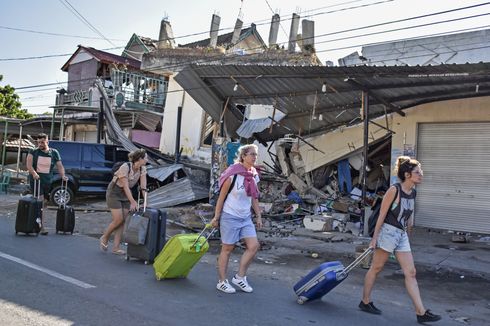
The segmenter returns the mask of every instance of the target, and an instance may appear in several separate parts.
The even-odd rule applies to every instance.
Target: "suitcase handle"
[[[145,190],[143,193],[143,214],[146,210],[147,204],[147,193]],[[140,205],[141,194],[141,190],[138,185],[138,190],[137,207],[138,211],[140,209]]]
[[[33,178],[34,182],[33,197],[37,199],[39,199],[40,195],[40,180],[38,179]]]
[[[341,272],[341,274],[345,274],[346,275],[354,268],[361,263],[361,261],[373,252],[374,248],[370,247],[367,249],[358,257]]]
[[[203,237],[204,232],[209,228],[211,228],[211,224],[206,224],[204,228],[199,234],[199,235],[196,239],[191,246],[191,248],[194,247],[196,247],[197,250],[197,248],[196,244],[198,243],[200,238]],[[212,228],[211,232],[210,232],[206,238],[206,242],[216,230],[216,228]]]
[[[66,194],[68,191],[68,180],[64,180],[62,177],[61,182],[61,190],[63,194],[66,195]],[[66,207],[66,203],[65,196],[63,198],[59,206],[59,208],[61,208],[65,209]]]

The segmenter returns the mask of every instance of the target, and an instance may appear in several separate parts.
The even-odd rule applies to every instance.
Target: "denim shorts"
[[[410,252],[411,249],[407,232],[389,224],[384,223],[381,228],[378,238],[377,243],[377,247],[382,249],[390,253],[397,252],[395,251],[404,252]]]
[[[251,217],[247,218],[243,218],[239,217],[223,212],[222,212],[220,220],[220,224],[221,242],[224,244],[228,244],[233,245],[241,239],[246,238],[257,238],[255,227],[253,224]]]

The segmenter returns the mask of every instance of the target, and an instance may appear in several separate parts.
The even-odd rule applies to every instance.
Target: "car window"
[[[51,147],[57,149],[60,154],[62,162],[79,162],[81,157],[80,148],[81,147],[77,144],[66,142],[58,142],[60,143],[56,143],[50,144]]]
[[[87,145],[83,145],[83,161],[86,162],[99,163],[103,163],[104,161],[104,156],[100,150],[95,146]]]
[[[123,161],[128,161],[128,155],[129,153],[127,151],[118,149],[117,151],[116,149],[116,162]]]

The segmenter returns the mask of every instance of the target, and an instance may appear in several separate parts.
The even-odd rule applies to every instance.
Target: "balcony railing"
[[[116,70],[111,70],[111,81],[105,81],[105,86],[107,94],[114,98],[114,109],[134,109],[132,110],[144,109],[162,112],[165,105],[168,86],[168,82],[163,77],[159,78],[149,77],[139,74]],[[98,92],[95,87],[88,90],[78,90],[70,93],[58,94],[56,100],[56,105],[85,106],[99,107],[99,97],[93,93]]]

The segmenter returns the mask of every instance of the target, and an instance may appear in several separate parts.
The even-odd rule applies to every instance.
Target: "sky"
[[[292,14],[296,13],[315,22],[315,50],[323,63],[328,60],[337,65],[338,59],[361,49],[362,45],[380,42],[472,29],[480,29],[488,25],[488,16],[476,17],[419,27],[414,26],[490,13],[490,2],[468,0],[242,0],[182,0],[178,1],[144,0],[134,1],[123,0],[0,0],[0,75],[4,75],[0,87],[8,84],[16,88],[24,108],[33,113],[38,114],[52,111],[49,106],[54,105],[56,88],[64,84],[34,88],[29,86],[66,82],[67,74],[60,69],[80,44],[120,55],[133,33],[158,40],[160,22],[165,16],[170,22],[178,45],[208,38],[212,14],[217,14],[221,17],[220,34],[231,32],[239,13],[244,23],[244,29],[254,22],[263,40],[268,41],[271,16],[277,12],[281,17],[281,26],[279,30],[278,43],[287,42]],[[375,27],[369,26],[483,3],[487,4],[475,8]],[[83,16],[85,22],[73,13],[74,9]],[[350,32],[344,32],[350,29],[357,29]]]

